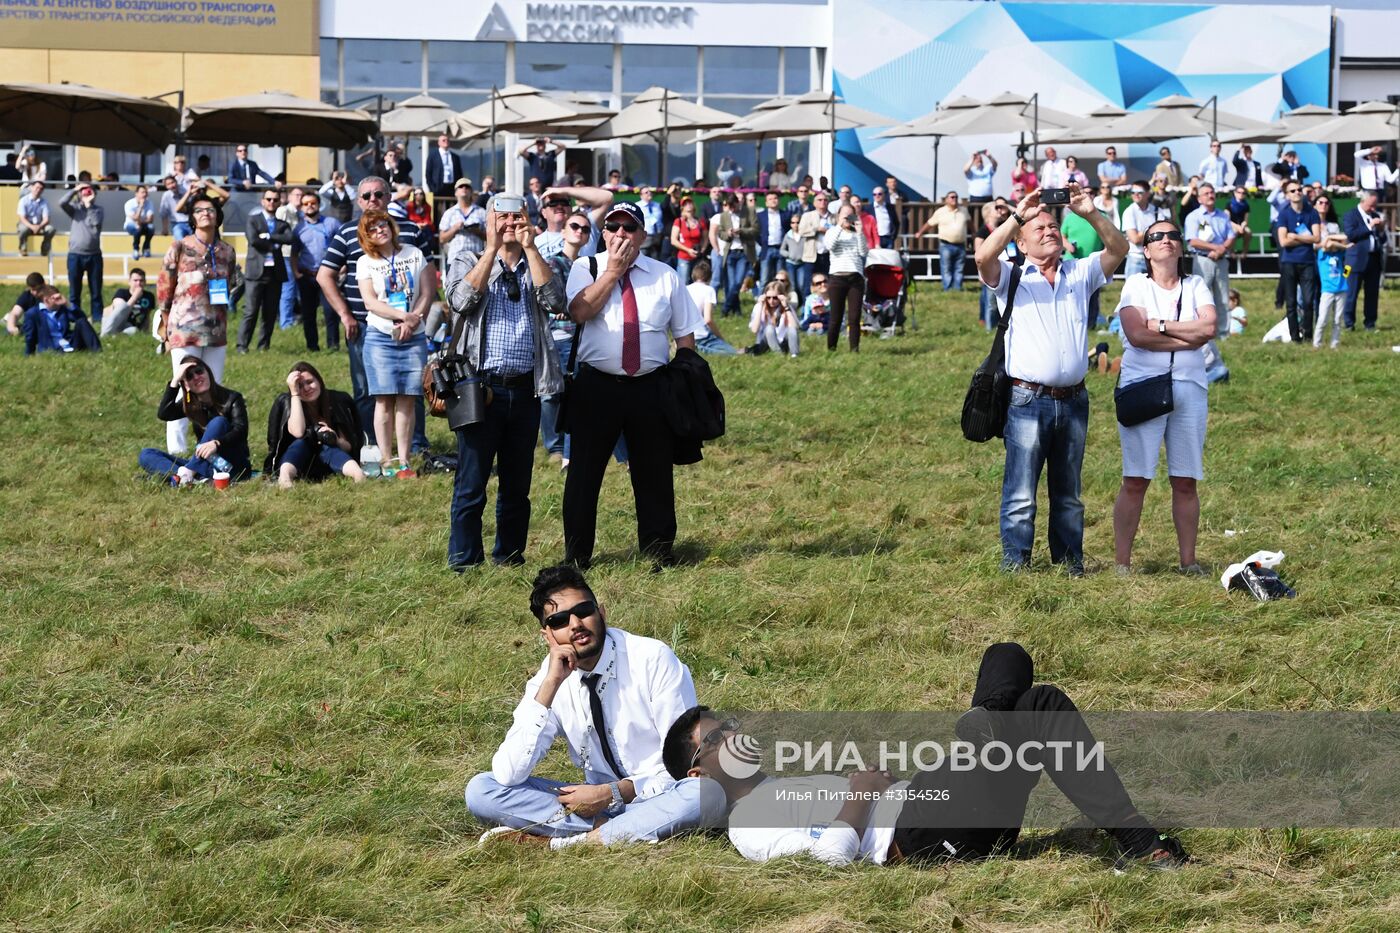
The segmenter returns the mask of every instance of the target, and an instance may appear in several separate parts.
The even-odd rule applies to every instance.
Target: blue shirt
[[[1292,232],[1306,234],[1311,233],[1313,225],[1320,225],[1321,221],[1316,210],[1308,206],[1300,213],[1294,210],[1291,204],[1285,204],[1279,208],[1275,229],[1284,228]],[[1314,260],[1314,247],[1310,243],[1281,248],[1279,261],[1298,264],[1311,264]]]
[[[646,234],[651,235],[659,234],[662,230],[663,218],[661,205],[653,200],[649,202],[637,201],[638,206],[644,215],[645,223],[644,229]]]
[[[334,219],[322,214],[314,224],[303,216],[293,232],[300,244],[297,253],[297,266],[303,271],[314,275],[323,260],[331,241],[339,231],[340,223]]]
[[[510,273],[502,257],[496,260],[502,271],[489,286],[486,308],[484,312],[486,347],[481,370],[503,376],[511,376],[534,372],[534,345],[533,322],[528,296],[531,287],[527,263],[523,255],[515,267],[514,274],[519,286],[516,300],[511,299],[507,284]]]
[[[1347,267],[1344,262],[1344,254],[1340,252],[1329,253],[1318,251],[1317,256],[1317,263],[1321,293],[1331,294],[1346,293],[1348,289],[1347,284]]]
[[[1198,207],[1187,216],[1183,224],[1184,234],[1187,240],[1201,240],[1216,244],[1223,244],[1231,238],[1233,231],[1228,215],[1219,209],[1208,211],[1203,207]],[[1192,247],[1192,252],[1198,255],[1204,255],[1203,251]]]
[[[1248,218],[1250,210],[1250,204],[1245,200],[1240,200],[1232,198],[1228,204],[1228,212],[1231,220],[1236,223],[1244,223]]]
[[[1115,161],[1103,160],[1098,165],[1096,169],[1096,173],[1099,177],[1115,181],[1126,181],[1127,173],[1126,167],[1123,163]]]

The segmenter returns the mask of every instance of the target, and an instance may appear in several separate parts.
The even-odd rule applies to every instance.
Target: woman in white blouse
[[[835,222],[824,234],[830,264],[827,276],[828,298],[831,315],[827,336],[828,351],[834,351],[838,343],[842,310],[844,304],[849,345],[851,352],[858,352],[861,334],[860,323],[865,280],[863,274],[868,247],[859,216],[850,204],[842,204]]]
[[[1119,424],[1124,478],[1114,508],[1115,561],[1119,573],[1130,573],[1132,549],[1146,494],[1165,441],[1172,496],[1172,513],[1177,535],[1181,571],[1192,574],[1203,573],[1195,555],[1200,512],[1196,483],[1203,478],[1203,455],[1207,415],[1207,382],[1203,348],[1215,335],[1216,311],[1209,288],[1199,276],[1179,274],[1183,246],[1181,229],[1171,220],[1162,220],[1148,227],[1143,242],[1149,270],[1126,279],[1117,312],[1122,323],[1124,346],[1120,387],[1171,372],[1174,410],[1129,428]]]
[[[422,395],[422,374],[426,361],[426,336],[424,322],[437,290],[432,276],[424,276],[425,260],[419,248],[399,242],[397,225],[385,210],[368,210],[361,217],[357,236],[364,253],[356,262],[355,275],[368,316],[363,354],[369,393],[375,397],[374,429],[386,476],[416,477],[409,464],[410,445],[415,419],[415,397]],[[397,451],[397,459],[389,459],[389,453]]]

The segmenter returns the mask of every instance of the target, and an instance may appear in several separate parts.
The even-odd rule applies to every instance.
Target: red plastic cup
[[[216,490],[226,490],[230,487],[231,481],[231,477],[229,473],[225,472],[214,472],[212,484]]]

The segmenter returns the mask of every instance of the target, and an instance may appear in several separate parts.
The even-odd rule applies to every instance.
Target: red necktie
[[[630,376],[636,374],[641,364],[639,316],[635,292],[630,282],[630,270],[624,276],[621,282],[623,313],[622,344],[621,362],[624,372]]]

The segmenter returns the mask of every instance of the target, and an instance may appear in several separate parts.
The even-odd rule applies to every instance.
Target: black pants
[[[947,789],[946,801],[911,799],[902,809],[894,839],[904,857],[926,859],[949,858],[969,859],[985,857],[1016,842],[1031,793],[1042,772],[1017,769],[954,771],[946,766],[917,774],[910,790]],[[1091,747],[1095,740],[1072,700],[1060,689],[1050,685],[1033,686],[1033,662],[1026,650],[1014,642],[991,645],[983,656],[971,705],[1019,715],[998,717],[998,739],[1014,748],[1023,741],[1066,741]],[[1064,755],[1065,770],[1055,770],[1056,756],[1048,753],[1040,758],[1044,769],[1067,798],[1098,826],[1106,829],[1125,850],[1136,855],[1150,851],[1157,834],[1136,809],[1110,763],[1102,771],[1073,769],[1074,754]],[[976,828],[955,828],[958,821],[971,815]]]
[[[247,283],[245,311],[239,327],[237,349],[247,351],[252,337],[255,323],[260,323],[257,348],[264,351],[270,348],[272,329],[278,313],[283,282],[279,280],[272,280],[271,276]]]
[[[644,554],[654,557],[669,556],[677,531],[674,497],[672,432],[659,403],[657,388],[659,369],[638,377],[614,376],[583,365],[570,390],[568,410],[571,451],[563,501],[565,560],[586,564],[591,560],[595,543],[598,500],[606,466],[620,433],[627,441],[629,469],[635,504],[639,547]]]
[[[851,273],[835,274],[827,273],[828,299],[830,310],[830,322],[827,334],[828,349],[833,350],[837,347],[839,336],[839,324],[844,304],[849,348],[854,351],[859,349],[861,333],[861,313],[865,282],[863,275]]]
[[[339,349],[340,343],[339,316],[324,302],[322,293],[314,275],[304,274],[296,283],[298,310],[302,317],[303,332],[308,350],[316,351],[320,348],[317,316],[317,309],[322,310],[324,319],[326,335],[326,349],[333,351]]]
[[[1311,343],[1314,320],[1314,310],[1318,304],[1318,280],[1316,267],[1312,262],[1303,263],[1279,262],[1280,285],[1282,289],[1291,341],[1295,343]],[[1298,294],[1301,286],[1301,304]]]

